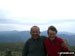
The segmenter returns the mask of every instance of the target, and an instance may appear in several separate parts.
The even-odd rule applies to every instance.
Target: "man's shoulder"
[[[26,43],[27,43],[31,41],[31,38],[27,39]]]

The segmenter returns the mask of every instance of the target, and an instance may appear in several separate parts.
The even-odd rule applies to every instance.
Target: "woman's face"
[[[48,36],[51,41],[55,39],[56,35],[56,32],[51,30],[49,30],[48,35]]]

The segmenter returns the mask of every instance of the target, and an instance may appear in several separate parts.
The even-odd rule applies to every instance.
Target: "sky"
[[[40,30],[43,31],[47,30],[49,26],[50,26],[52,25],[56,27],[59,32],[63,32],[61,31],[75,33],[75,25],[74,27],[75,23],[75,0],[0,0],[0,31],[14,31],[12,30],[21,31],[25,31],[30,30],[31,27],[35,25],[38,26],[39,26]]]

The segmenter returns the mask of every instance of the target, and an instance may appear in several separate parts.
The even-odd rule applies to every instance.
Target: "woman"
[[[59,52],[69,52],[70,51],[68,47],[67,48],[66,43],[63,39],[56,36],[57,32],[57,30],[54,26],[50,26],[48,29],[47,34],[48,32],[48,38],[44,40],[45,45],[48,56],[60,56]],[[65,56],[72,56],[70,55],[64,55]],[[63,55],[62,55],[62,56],[63,56]]]

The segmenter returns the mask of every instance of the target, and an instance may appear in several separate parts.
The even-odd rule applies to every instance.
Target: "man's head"
[[[54,26],[50,26],[48,29],[47,34],[48,32],[48,36],[50,40],[54,40],[56,36],[57,30]]]
[[[40,36],[40,28],[38,26],[35,26],[31,27],[30,33],[33,38],[35,39],[39,38],[37,37]]]

